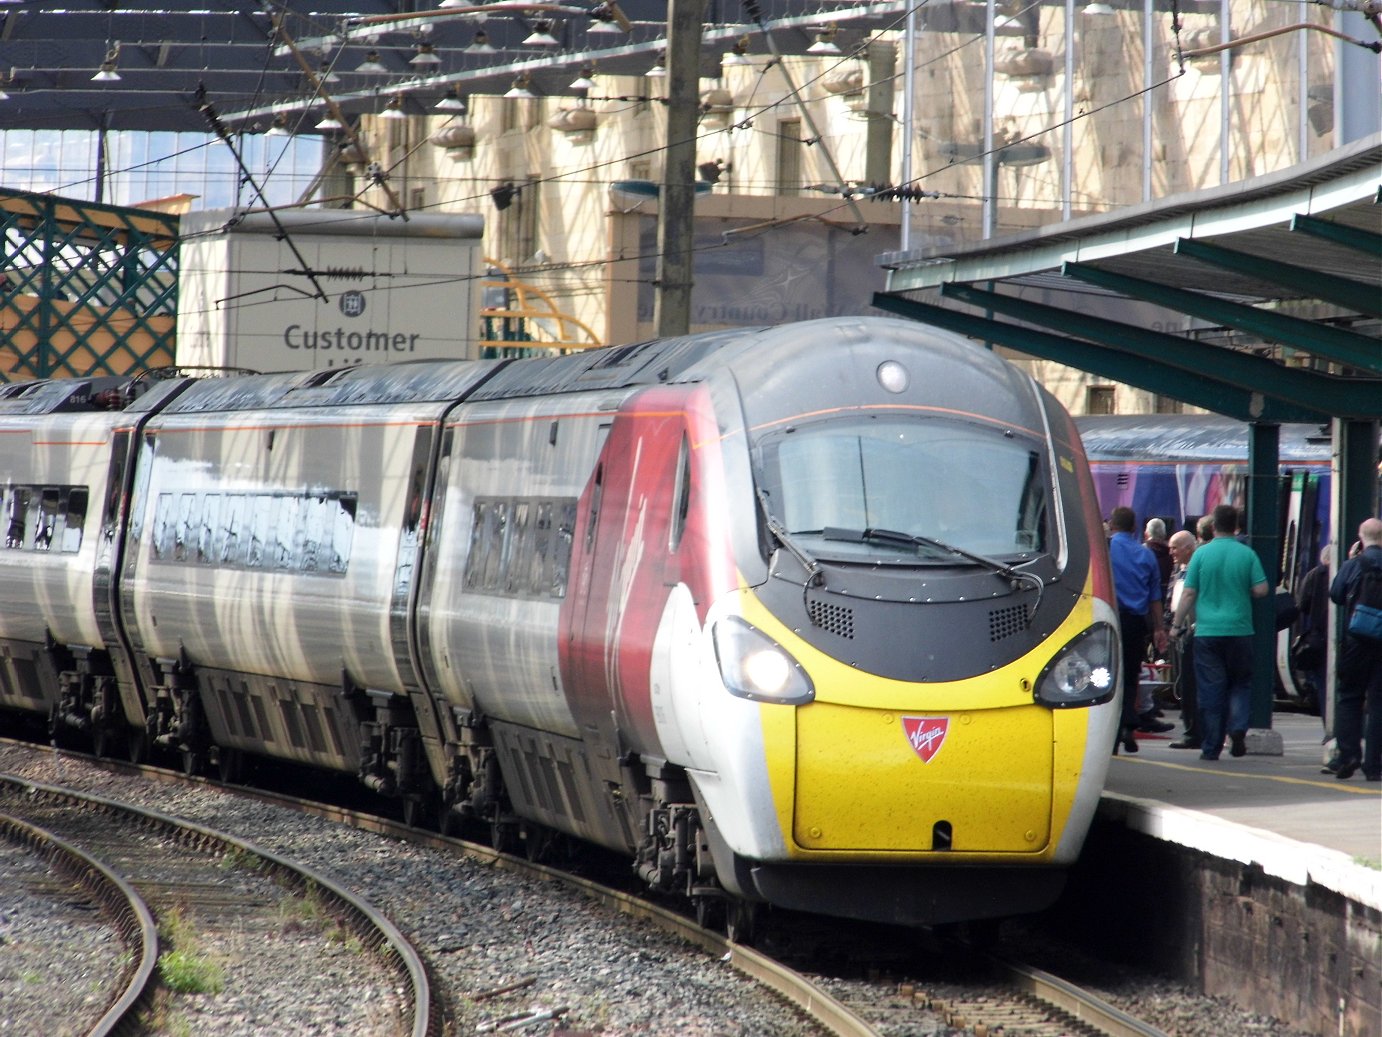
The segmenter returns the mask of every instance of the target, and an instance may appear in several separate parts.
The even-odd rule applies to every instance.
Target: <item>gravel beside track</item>
[[[564,1009],[562,1026],[574,1034],[597,1033],[604,1037],[663,1035],[688,1037],[818,1037],[822,1029],[726,964],[670,938],[649,924],[611,913],[561,885],[528,880],[495,870],[478,861],[437,853],[216,790],[163,785],[117,774],[73,757],[52,757],[15,747],[0,746],[0,771],[144,805],[244,837],[320,871],[362,896],[394,921],[425,955],[445,1001],[454,1008],[446,1032],[467,1035],[503,1020],[545,1010]],[[179,997],[170,1008],[197,1035],[214,1019],[217,1034],[265,1034],[249,1022],[246,1008],[213,995]],[[337,1005],[315,1004],[311,1021],[298,1016],[277,1033],[300,1035],[345,1034],[347,1021],[359,1018],[355,988],[343,978]],[[302,969],[304,985],[330,963],[305,955],[286,967]],[[551,1034],[555,1023],[528,1025],[522,1034]],[[503,995],[474,998],[513,984],[527,984]],[[0,987],[0,1001],[10,1002],[8,985]],[[45,1028],[10,1032],[53,1032]]]
[[[91,899],[52,873],[44,858],[23,846],[0,840],[0,917],[0,1033],[22,1035],[41,1033],[61,1037],[79,1032],[62,1021],[96,1020],[120,988],[119,956],[125,952],[121,940]],[[54,985],[48,979],[56,968],[63,970],[65,981]],[[54,1024],[41,1029],[34,1026],[34,1021],[47,1019]]]

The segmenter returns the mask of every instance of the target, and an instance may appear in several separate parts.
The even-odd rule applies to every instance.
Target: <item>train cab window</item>
[[[89,493],[87,487],[71,487],[68,491],[65,512],[65,521],[60,550],[66,553],[74,553],[80,550],[84,525],[88,509]]]
[[[304,501],[304,514],[302,524],[302,542],[300,556],[300,569],[304,572],[317,572],[320,566],[321,544],[326,525],[328,500],[323,497],[311,497]]]
[[[175,561],[187,561],[189,549],[195,535],[194,531],[198,522],[195,513],[196,497],[193,493],[180,494],[173,546],[173,557]]]
[[[509,534],[505,539],[501,569],[503,576],[503,588],[507,593],[517,595],[529,593],[531,589],[526,579],[527,566],[523,562],[527,557],[532,539],[529,521],[531,508],[528,501],[517,501],[512,505]]]
[[[551,550],[552,562],[550,570],[550,593],[552,597],[560,598],[565,596],[568,581],[573,539],[577,516],[577,503],[573,500],[561,502],[558,524],[553,534]]]
[[[1048,549],[1047,482],[1042,444],[1012,433],[952,420],[894,420],[870,417],[831,419],[795,426],[765,437],[757,446],[760,483],[772,514],[816,557],[908,564],[951,560],[950,552],[905,538],[934,539],[975,553],[1001,557]],[[864,535],[881,530],[889,536]]]
[[[281,497],[276,499],[276,506],[271,533],[273,540],[273,564],[276,569],[298,569],[302,531],[301,526],[301,510],[302,499],[297,497]]]

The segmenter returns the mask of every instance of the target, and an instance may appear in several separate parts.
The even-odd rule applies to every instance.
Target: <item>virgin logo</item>
[[[943,717],[903,717],[902,719],[903,729],[910,745],[924,763],[929,763],[940,749],[945,740],[950,719]]]

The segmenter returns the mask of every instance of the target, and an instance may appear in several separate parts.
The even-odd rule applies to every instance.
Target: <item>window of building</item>
[[[1155,413],[1162,414],[1178,414],[1183,413],[1183,402],[1172,397],[1160,394],[1156,394],[1154,407]]]
[[[1115,387],[1107,385],[1095,385],[1086,387],[1086,415],[1115,414]]]
[[[779,195],[795,196],[802,194],[802,152],[804,147],[800,119],[787,119],[778,121],[776,168],[776,190]]]

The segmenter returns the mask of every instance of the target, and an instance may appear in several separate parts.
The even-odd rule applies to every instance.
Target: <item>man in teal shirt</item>
[[[1217,761],[1222,751],[1226,729],[1231,742],[1231,756],[1244,756],[1251,703],[1253,656],[1252,598],[1266,597],[1270,589],[1260,560],[1253,550],[1237,540],[1238,512],[1233,505],[1219,505],[1213,511],[1214,537],[1192,554],[1173,623],[1172,636],[1184,635],[1185,618],[1193,607],[1196,621],[1194,658],[1202,739],[1200,759]]]

